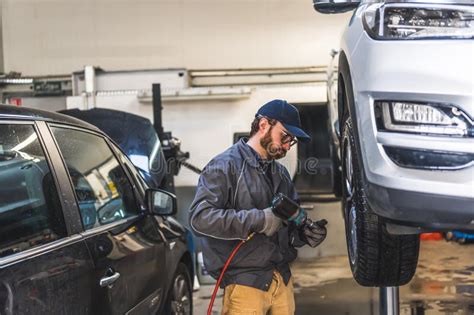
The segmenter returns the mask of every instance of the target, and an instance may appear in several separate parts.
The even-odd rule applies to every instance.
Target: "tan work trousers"
[[[264,315],[268,314],[275,315],[293,315],[295,311],[294,293],[292,279],[290,278],[288,285],[285,285],[283,278],[277,271],[274,271],[272,282],[268,291],[263,291],[252,287],[236,284],[232,284],[225,287],[224,292],[222,315]]]

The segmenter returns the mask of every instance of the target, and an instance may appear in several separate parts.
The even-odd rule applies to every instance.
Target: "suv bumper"
[[[457,197],[444,195],[439,195],[387,188],[372,184],[369,184],[366,191],[370,206],[378,215],[402,225],[438,230],[452,230],[457,229],[474,231],[474,200],[470,198]]]

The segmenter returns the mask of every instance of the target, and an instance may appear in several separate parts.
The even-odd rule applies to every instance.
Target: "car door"
[[[67,178],[57,151],[48,151],[54,141],[47,135],[40,132],[45,123],[5,121],[0,121],[0,314],[90,314],[92,309],[92,296],[90,275],[94,266],[87,248],[74,224],[75,218],[69,214],[73,208],[67,199],[73,192],[61,183]]]
[[[94,298],[95,312],[102,314],[154,314],[165,297],[164,291],[165,249],[163,241],[153,217],[146,214],[143,194],[123,167],[104,136],[89,131],[56,125],[51,125],[51,129],[70,175],[72,184],[75,191],[84,229],[83,236],[92,256],[95,266],[93,279],[96,292]]]

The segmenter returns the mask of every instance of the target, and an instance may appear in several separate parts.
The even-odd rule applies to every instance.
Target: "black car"
[[[97,128],[77,119],[64,115],[31,109],[0,105],[0,314],[192,314],[192,284],[193,272],[191,256],[187,248],[183,227],[169,216],[176,212],[176,198],[168,192],[149,188],[138,171],[113,141]]]

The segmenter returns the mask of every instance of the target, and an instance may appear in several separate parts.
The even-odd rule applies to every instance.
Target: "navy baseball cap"
[[[305,132],[301,128],[301,123],[299,113],[296,107],[290,104],[286,100],[275,99],[263,105],[257,112],[255,116],[264,116],[278,121],[294,136],[299,140],[304,142],[306,141],[310,141],[311,137]]]

